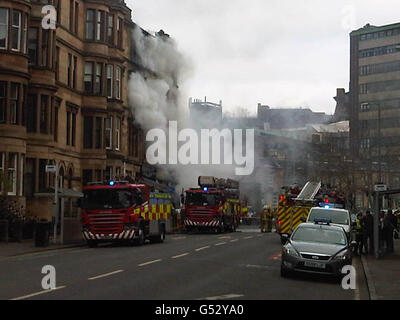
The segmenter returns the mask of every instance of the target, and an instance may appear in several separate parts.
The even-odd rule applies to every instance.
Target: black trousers
[[[373,233],[365,233],[363,236],[364,247],[365,253],[372,253],[374,250],[374,240]]]

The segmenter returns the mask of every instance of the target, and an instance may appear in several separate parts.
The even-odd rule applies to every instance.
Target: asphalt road
[[[345,291],[337,281],[324,277],[307,275],[288,279],[280,278],[280,240],[276,234],[262,234],[253,230],[245,229],[236,233],[216,234],[197,234],[169,235],[164,244],[149,244],[139,247],[104,245],[97,248],[77,248],[45,253],[33,254],[0,260],[0,299],[29,299],[36,300],[71,299],[100,299],[113,300],[117,299],[150,300],[237,299],[244,300],[293,299],[311,300],[316,299],[352,300],[357,299],[369,299],[362,269],[356,259],[357,275],[357,289]],[[40,285],[44,276],[41,272],[44,265],[53,265],[56,270],[56,290],[44,291]]]

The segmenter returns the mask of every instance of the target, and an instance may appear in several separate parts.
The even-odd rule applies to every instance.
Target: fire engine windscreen
[[[82,208],[94,210],[99,209],[125,209],[143,204],[144,201],[140,189],[95,189],[93,190],[84,190],[84,197],[82,203]]]
[[[214,207],[220,204],[223,200],[222,195],[214,193],[208,193],[192,192],[188,192],[186,196],[186,205],[193,206],[209,206]]]

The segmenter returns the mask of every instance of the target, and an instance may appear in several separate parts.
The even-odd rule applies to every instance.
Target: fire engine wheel
[[[134,241],[135,245],[140,246],[144,245],[145,243],[145,235],[143,229],[139,229],[139,233],[138,238]]]
[[[163,243],[166,237],[165,226],[163,225],[159,228],[161,228],[161,230],[160,234],[155,236],[151,237],[150,241],[153,243]]]

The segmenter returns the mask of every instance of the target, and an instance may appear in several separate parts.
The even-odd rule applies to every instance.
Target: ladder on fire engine
[[[298,201],[313,201],[314,199],[321,187],[321,182],[309,181],[309,183],[308,181],[295,200]]]

